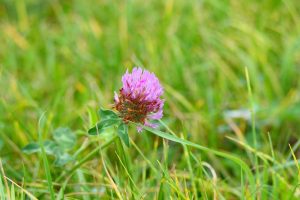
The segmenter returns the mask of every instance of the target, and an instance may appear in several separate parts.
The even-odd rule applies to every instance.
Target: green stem
[[[68,171],[60,176],[56,179],[56,182],[58,182],[68,175],[69,177],[75,171],[82,165],[99,153],[99,150],[105,149],[107,147],[117,139],[119,137],[116,135],[102,145],[96,148],[91,152],[84,158],[81,160],[73,167]]]
[[[136,199],[135,196],[135,192],[138,192],[138,188],[135,184],[133,178],[132,172],[132,168],[130,158],[128,152],[125,151],[123,144],[120,138],[117,141],[116,139],[117,153],[118,151],[117,155],[119,159],[121,164],[123,167],[125,172],[129,178],[129,185],[132,192],[132,199]]]

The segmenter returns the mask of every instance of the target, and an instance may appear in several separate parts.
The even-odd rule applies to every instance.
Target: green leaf
[[[119,118],[117,114],[111,110],[105,110],[101,108],[98,112],[101,118],[101,120],[112,119],[117,119]]]
[[[121,123],[118,128],[118,132],[117,130],[118,135],[128,148],[130,145],[128,133],[128,125],[124,123]]]
[[[54,156],[58,154],[60,151],[61,153],[61,150],[57,143],[51,140],[46,140],[44,143],[44,147],[46,154],[50,155],[54,155]]]
[[[101,134],[105,129],[114,125],[115,125],[120,122],[120,119],[119,118],[115,119],[117,118],[107,118],[109,119],[101,120],[101,121],[97,123],[97,125],[92,128],[88,130],[88,132],[90,135],[94,135]]]
[[[26,146],[22,148],[22,150],[24,153],[29,154],[35,153],[40,151],[40,147],[38,143],[32,142],[34,143],[30,143],[26,145]]]
[[[43,143],[46,154],[50,155],[54,155],[58,152],[60,151],[59,147],[54,141],[50,140],[47,140]],[[33,153],[40,152],[41,149],[39,144],[35,142],[31,143],[30,143],[24,147],[23,147],[22,151],[27,154],[31,154]]]
[[[68,163],[69,162],[74,160],[74,159],[70,154],[66,153],[63,153],[58,155],[57,154],[56,159],[54,163],[56,166],[60,166],[60,167]]]
[[[76,143],[76,136],[70,128],[57,128],[53,133],[53,137],[54,139],[61,148],[67,150],[72,149]]]

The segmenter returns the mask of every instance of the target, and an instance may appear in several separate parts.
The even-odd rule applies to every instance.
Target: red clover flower
[[[120,90],[118,95],[115,91],[114,101],[116,110],[118,111],[120,116],[126,124],[130,121],[142,124],[149,127],[155,128],[158,126],[151,121],[162,119],[163,113],[164,100],[160,99],[164,91],[157,77],[152,73],[139,67],[135,67],[132,71],[132,73],[126,72],[122,78],[123,86]],[[142,131],[142,127],[137,127],[139,133]]]

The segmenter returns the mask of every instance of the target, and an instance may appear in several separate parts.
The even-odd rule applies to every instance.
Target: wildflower
[[[123,86],[120,90],[118,95],[115,91],[114,101],[116,110],[118,111],[120,116],[126,124],[130,121],[154,128],[158,126],[151,121],[154,120],[158,120],[162,118],[163,114],[163,110],[164,100],[161,99],[161,95],[163,94],[163,89],[159,82],[158,78],[154,75],[155,74],[143,69],[136,67],[132,70],[132,74],[127,71],[122,78]],[[138,132],[142,132],[142,128],[138,126]]]

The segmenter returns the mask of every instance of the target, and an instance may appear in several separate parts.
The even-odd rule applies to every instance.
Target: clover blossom
[[[155,128],[158,126],[151,121],[162,119],[163,113],[164,100],[161,99],[161,95],[163,94],[163,89],[157,77],[152,73],[139,67],[135,67],[132,71],[132,73],[126,72],[122,78],[123,87],[120,89],[119,94],[115,93],[114,101],[116,110],[118,111],[120,116],[126,124],[130,121],[144,125],[150,127]],[[142,127],[138,127],[138,132],[142,131]]]

